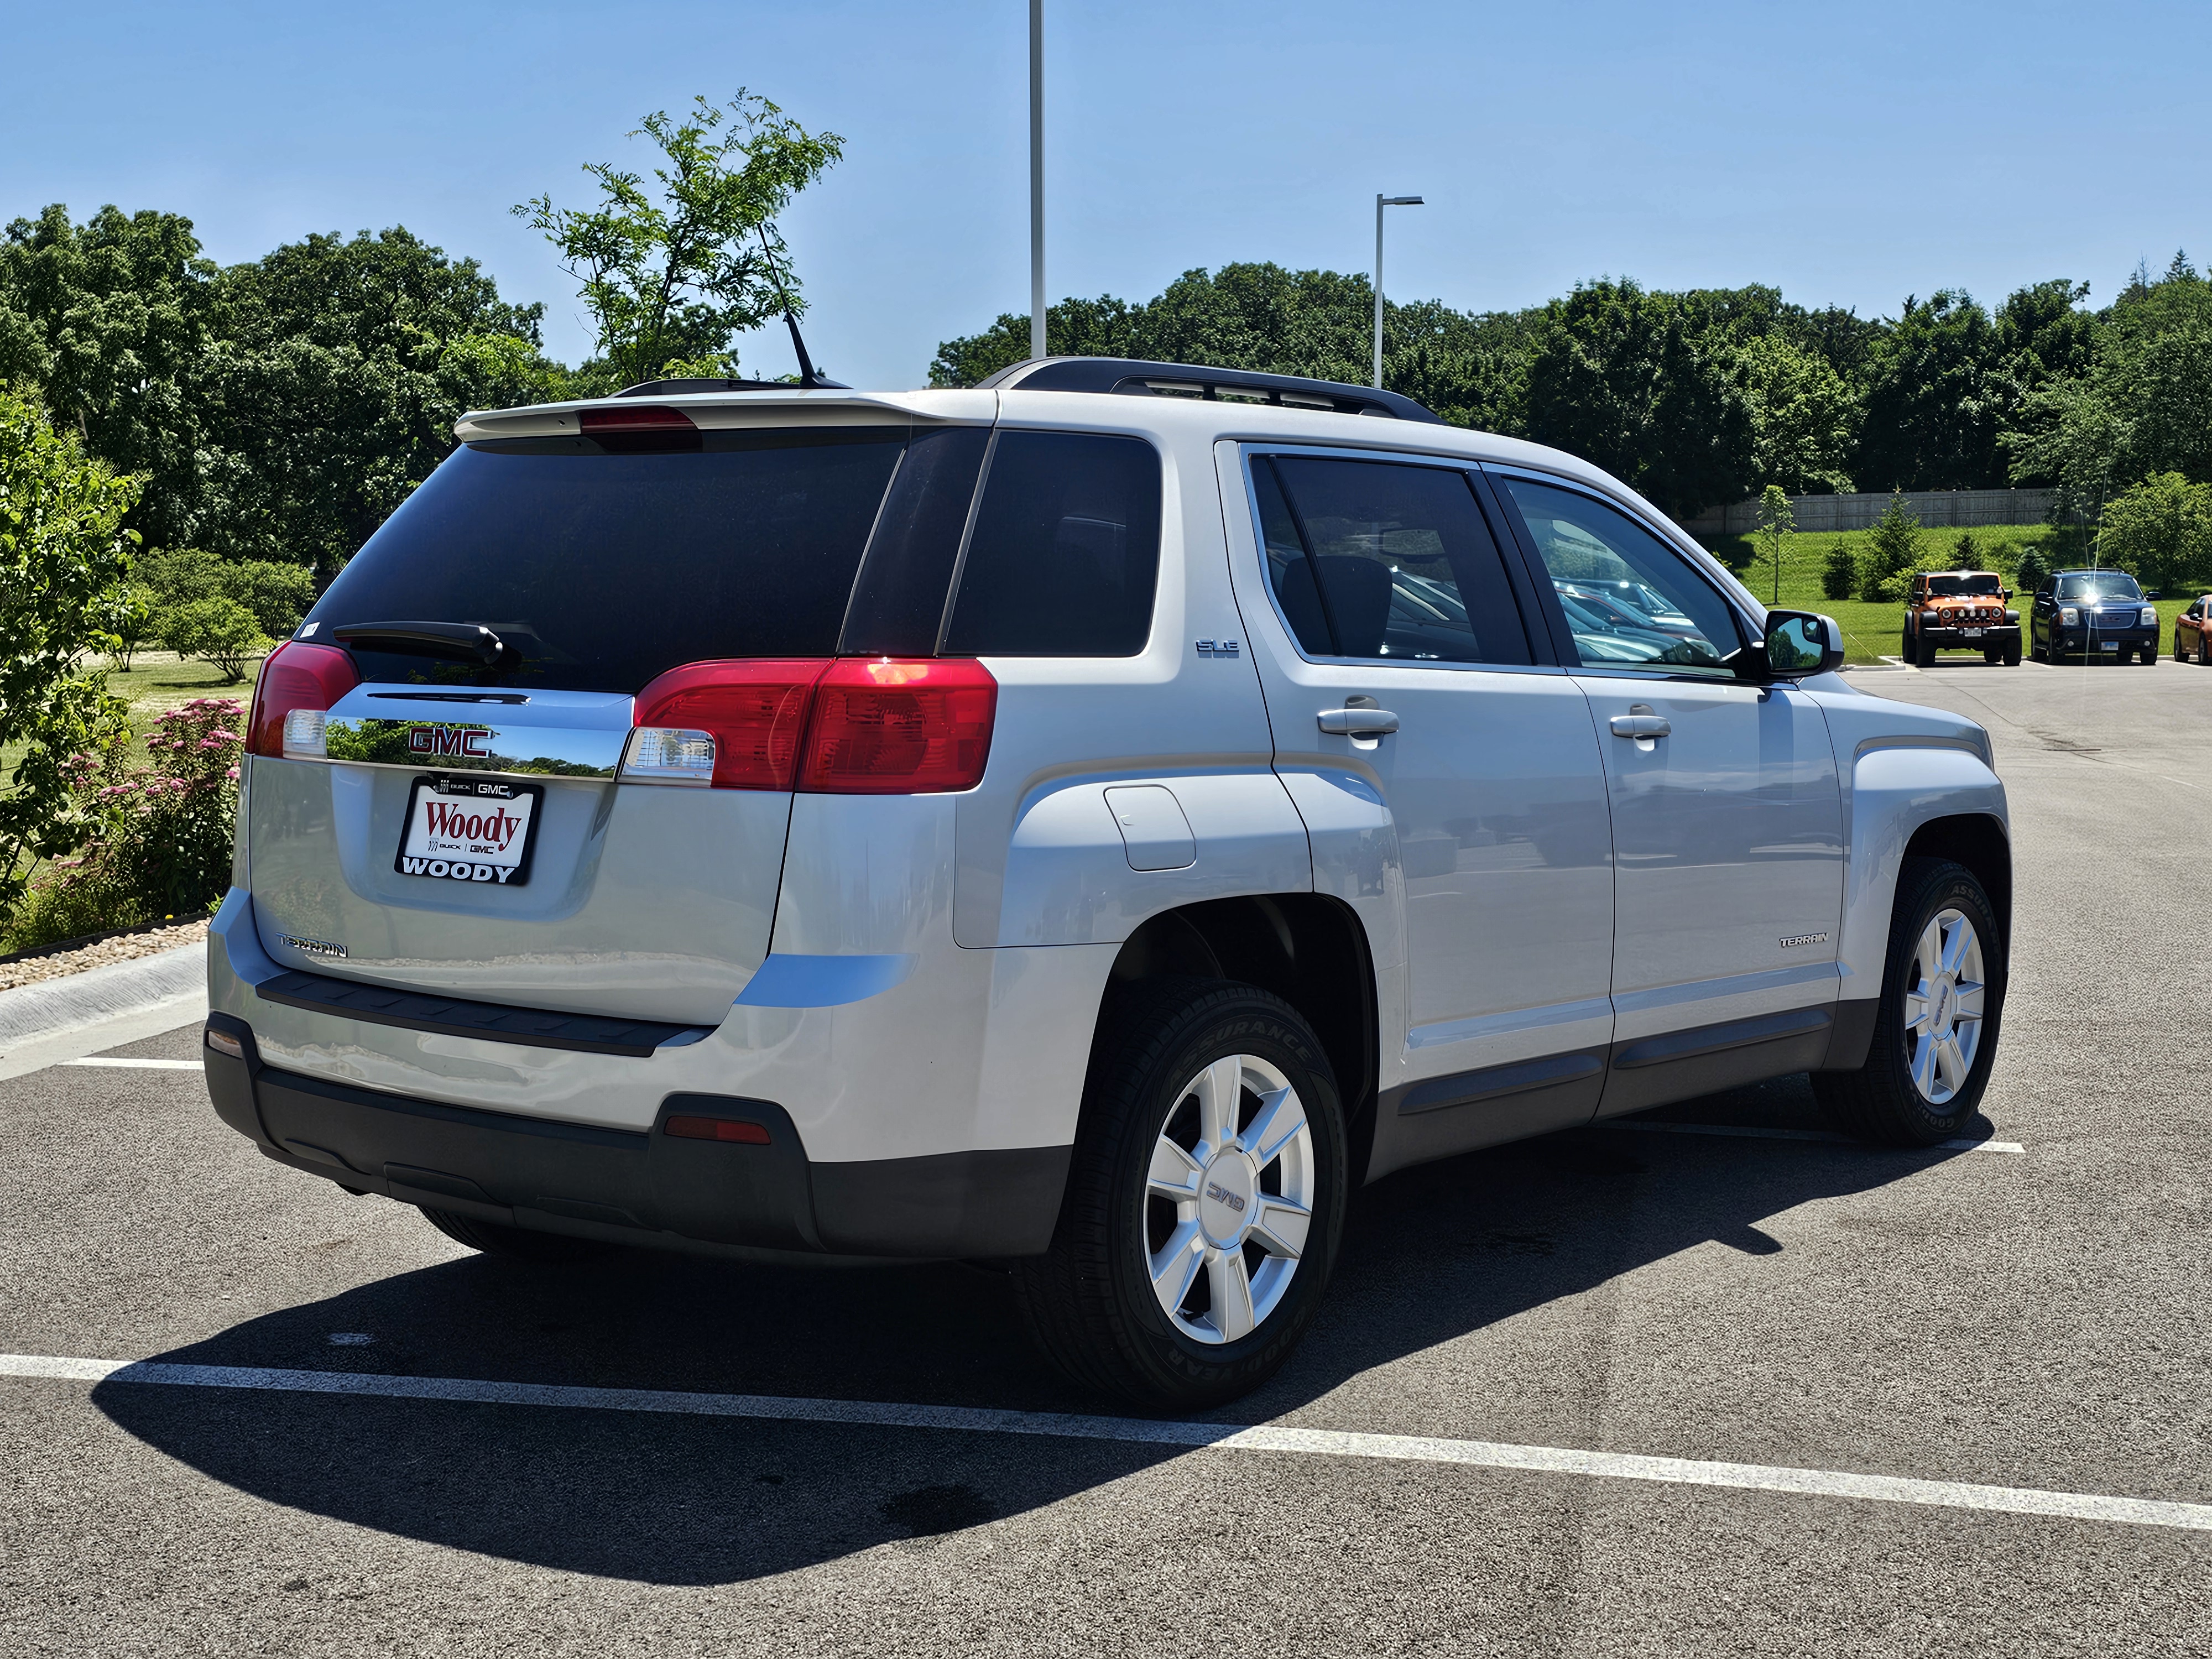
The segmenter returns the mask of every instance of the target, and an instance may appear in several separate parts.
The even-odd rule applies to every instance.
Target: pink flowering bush
[[[85,835],[82,856],[57,861],[52,873],[33,890],[9,942],[15,949],[28,948],[61,938],[198,915],[215,907],[228,882],[246,709],[234,699],[201,698],[161,714],[146,744],[149,765],[131,764],[127,745],[118,743],[103,755],[79,754],[63,763],[63,777]]]

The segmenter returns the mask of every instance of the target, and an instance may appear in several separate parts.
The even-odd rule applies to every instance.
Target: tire
[[[2004,666],[2012,667],[2020,665],[2021,659],[2021,652],[2020,645],[2016,641],[2002,648],[2002,659]]]
[[[2031,630],[2028,644],[2027,653],[2031,660],[2040,662],[2048,661],[2043,647],[2037,643]]]
[[[481,1221],[451,1212],[421,1206],[421,1212],[439,1231],[462,1245],[494,1257],[543,1265],[580,1264],[603,1259],[617,1248],[593,1241]]]
[[[1986,664],[1992,665],[1999,665],[2003,659],[2004,653],[2001,647],[1985,647],[1984,653],[1984,659]]]
[[[2160,654],[2155,642],[2143,646],[2139,653],[2141,665],[2157,665]]]
[[[1951,860],[1917,858],[1905,860],[1897,884],[1880,1007],[1866,1060],[1856,1071],[1813,1073],[1815,1097],[1838,1127],[1862,1139],[1899,1146],[1928,1146],[1956,1137],[1978,1110],[1996,1051],[2007,975],[2002,939],[1988,896],[1970,870]],[[1942,961],[1958,956],[1962,971],[1931,975],[1922,960],[1933,943]],[[1959,926],[1970,929],[1966,950],[1958,949]],[[1916,1030],[1908,1002],[1929,1024]],[[1973,1020],[1952,1018],[1972,1006]],[[1948,1055],[1938,1030],[1952,1039]]]
[[[2180,630],[2177,628],[2175,637],[2174,652],[2174,660],[2178,663],[2187,663],[2188,655]]]
[[[1109,1012],[1093,1056],[1066,1194],[1050,1251],[1014,1264],[1024,1314],[1040,1347],[1078,1384],[1154,1410],[1188,1411],[1220,1404],[1255,1389],[1282,1365],[1318,1312],[1342,1232],[1349,1165],[1339,1094],[1327,1057],[1306,1022],[1282,1000],[1249,986],[1222,980],[1178,979],[1149,982]],[[1223,1068],[1235,1061],[1235,1132],[1208,1141],[1232,1085]],[[1153,1265],[1181,1268],[1168,1291],[1155,1291]],[[1260,1200],[1304,1198],[1303,1236],[1296,1206]],[[1243,1149],[1245,1135],[1271,1137],[1251,1153]],[[1162,1188],[1171,1180],[1190,1197],[1172,1199]]]
[[[1913,660],[1916,665],[1923,669],[1932,665],[1936,659],[1936,649],[1922,636],[1915,635],[1913,649]]]

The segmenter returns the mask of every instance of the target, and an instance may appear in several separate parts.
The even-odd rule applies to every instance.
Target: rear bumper
[[[651,1129],[641,1132],[525,1117],[375,1091],[264,1064],[246,1021],[216,1011],[209,1024],[239,1038],[244,1059],[203,1047],[210,1097],[219,1116],[276,1161],[356,1190],[507,1225],[634,1244],[710,1251],[727,1245],[872,1257],[1001,1257],[1039,1254],[1049,1245],[1072,1149],[1066,1146],[963,1152],[859,1163],[811,1163],[788,1114],[775,1102],[683,1092],[665,1098]],[[763,1127],[767,1145],[732,1144],[668,1135],[667,1119],[675,1115],[735,1117]]]

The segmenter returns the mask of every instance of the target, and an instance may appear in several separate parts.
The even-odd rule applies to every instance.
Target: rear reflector
[[[348,653],[334,647],[291,641],[280,645],[265,660],[255,690],[246,748],[251,754],[270,757],[323,757],[323,721],[319,718],[361,681]]]
[[[715,787],[783,791],[792,787],[811,690],[830,665],[824,659],[706,661],[677,667],[656,678],[635,698],[635,731],[623,774],[625,781],[711,783]]]
[[[241,1040],[233,1033],[208,1026],[204,1034],[206,1046],[234,1059],[243,1060],[245,1056]]]
[[[664,1133],[669,1136],[738,1144],[767,1146],[772,1142],[769,1128],[757,1121],[690,1115],[672,1115],[664,1123]]]
[[[798,788],[807,793],[907,793],[967,790],[979,783],[988,761],[995,713],[996,680],[980,662],[963,659],[838,660],[816,685]]]

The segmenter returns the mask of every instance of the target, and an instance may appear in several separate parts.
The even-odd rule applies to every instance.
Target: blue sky
[[[1048,0],[1049,292],[1148,297],[1183,270],[1245,258],[1359,270],[1370,263],[1374,193],[1424,193],[1429,206],[1393,210],[1388,290],[1475,310],[1530,305],[1601,273],[1665,287],[1776,283],[1791,300],[1893,315],[1904,295],[1960,286],[1990,301],[2027,281],[2070,275],[2106,300],[2139,258],[2212,255],[2206,84],[2212,6],[2159,3],[1893,5],[1336,3]],[[185,213],[216,258],[246,259],[309,232],[404,225],[453,252],[477,256],[511,299],[546,301],[548,349],[573,362],[590,343],[572,283],[509,206],[542,191],[581,204],[586,160],[647,163],[646,143],[623,138],[642,112],[748,86],[848,140],[847,156],[785,222],[813,305],[808,343],[832,374],[866,386],[920,385],[936,342],[1028,305],[1024,0],[596,4],[159,5],[0,2],[10,70],[0,116],[0,219],[63,200],[81,218],[104,202]],[[790,368],[788,341],[763,334],[742,346],[757,373]]]

